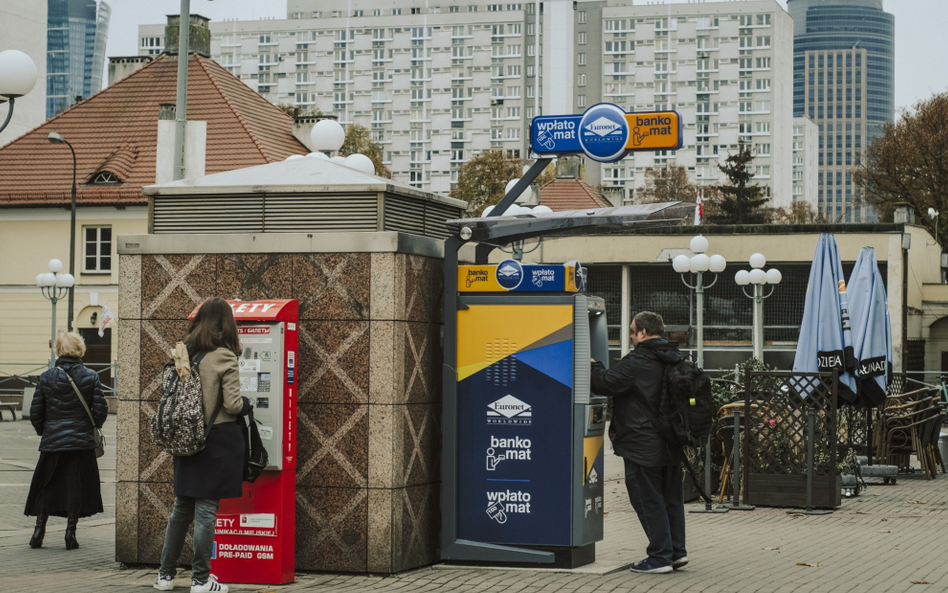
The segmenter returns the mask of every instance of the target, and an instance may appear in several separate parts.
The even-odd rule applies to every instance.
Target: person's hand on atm
[[[239,415],[243,416],[248,414],[252,411],[253,406],[249,398],[245,396],[241,396],[243,403],[243,407]]]

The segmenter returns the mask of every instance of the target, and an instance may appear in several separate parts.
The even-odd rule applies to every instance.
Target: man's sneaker
[[[673,559],[672,563],[672,567],[674,570],[678,570],[682,568],[687,565],[689,561],[687,556],[683,556],[677,559]]]
[[[174,589],[174,577],[169,576],[159,573],[155,580],[153,584],[153,588],[162,591],[169,591]]]
[[[229,590],[227,585],[219,583],[215,575],[211,574],[206,582],[202,584],[192,578],[191,593],[203,593],[208,592],[225,593]]]
[[[631,566],[629,571],[637,573],[653,573],[655,574],[670,573],[674,570],[671,565],[664,565],[651,558],[648,558],[640,562]]]

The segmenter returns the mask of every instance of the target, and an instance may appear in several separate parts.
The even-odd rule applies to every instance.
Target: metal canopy
[[[605,229],[639,228],[677,225],[694,211],[694,202],[667,202],[607,208],[561,211],[542,214],[525,214],[449,220],[445,223],[454,236],[459,236],[462,228],[469,228],[473,235],[468,241],[498,247],[516,241],[537,237],[561,237],[600,233]]]

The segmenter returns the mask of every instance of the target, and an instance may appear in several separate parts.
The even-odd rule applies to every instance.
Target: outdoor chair
[[[947,472],[946,471],[945,463],[939,447],[939,438],[942,426],[948,413],[942,405],[938,405],[939,411],[932,419],[928,431],[928,437],[926,441],[926,455],[929,460],[932,471],[932,478],[937,477],[938,467],[940,466],[943,473]]]
[[[930,405],[932,398],[925,398],[910,412],[886,418],[886,430],[883,453],[886,463],[908,467],[908,459],[912,454],[916,455],[922,469],[930,479],[934,477],[929,457],[926,452],[931,440],[930,433],[941,412],[940,405]]]
[[[746,427],[743,409],[745,405],[743,401],[735,401],[719,408],[716,432],[722,443],[722,452],[724,457],[719,478],[719,503],[723,502],[724,497],[731,482],[734,439],[734,420],[733,411],[735,407],[741,409],[740,424],[740,429],[743,436]],[[757,404],[751,404],[752,410],[759,413],[761,407]]]
[[[886,398],[880,417],[880,421],[876,423],[873,438],[877,457],[886,457],[886,435],[895,427],[914,422],[909,417],[912,413],[923,407],[928,407],[933,400],[929,389],[922,389],[907,394]],[[905,399],[911,395],[915,399]]]

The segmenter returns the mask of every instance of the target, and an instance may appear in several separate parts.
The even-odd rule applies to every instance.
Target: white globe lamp
[[[63,265],[61,261],[57,259],[53,259],[48,262],[48,268],[53,274],[57,273],[62,270]]]
[[[56,282],[56,275],[52,273],[49,272],[41,274],[40,283],[39,285],[43,287],[50,287],[55,286]]]
[[[529,202],[532,195],[532,190],[529,185],[515,200],[515,202]],[[505,187],[505,195],[511,191],[516,184],[521,179],[513,179],[508,182]]]
[[[679,255],[674,258],[672,262],[673,268],[677,273],[686,273],[690,271],[691,263],[691,258],[686,255]]]
[[[749,262],[752,268],[758,269],[763,268],[766,264],[766,258],[763,254],[759,253],[755,253],[749,258]]]
[[[64,287],[66,288],[74,286],[74,277],[70,274],[66,273],[56,275],[55,282],[56,287]]]
[[[533,215],[549,214],[553,212],[549,207],[542,205],[538,205],[533,208],[532,211]]]
[[[338,155],[333,157],[329,158],[330,162],[337,164],[342,165],[343,165],[345,161],[345,157],[339,156]]]
[[[375,175],[375,168],[370,158],[362,154],[356,153],[345,157],[343,164],[346,166],[370,175]]]
[[[495,206],[491,205],[485,208],[482,213],[481,217],[487,217],[494,208],[494,207]]]
[[[345,140],[345,132],[341,125],[336,121],[331,119],[324,119],[317,122],[311,130],[310,137],[312,148],[317,151],[338,151],[341,147]]]
[[[710,257],[703,253],[699,253],[691,258],[691,271],[695,273],[700,272],[707,272],[710,268]]]
[[[295,154],[288,156],[285,160],[285,161],[289,161],[296,160],[302,158],[304,158],[304,156],[310,156],[308,155],[303,155]],[[312,154],[314,153],[309,153]]]
[[[776,285],[780,283],[782,279],[782,275],[780,271],[775,268],[766,271],[766,280],[767,284]]]
[[[706,252],[708,248],[709,244],[708,240],[702,236],[699,235],[691,239],[690,244],[690,248],[693,253],[700,254]]]
[[[740,286],[747,286],[750,282],[750,273],[746,270],[739,270],[735,275],[735,282]]]
[[[32,59],[27,54],[13,49],[0,52],[0,95],[8,99],[20,97],[27,94],[34,88],[37,78],[37,69]]]
[[[761,285],[766,283],[766,274],[762,269],[755,268],[749,272],[749,275],[751,284]]]
[[[724,271],[727,264],[726,260],[723,256],[719,255],[714,255],[710,257],[710,271],[714,273],[720,273]]]

